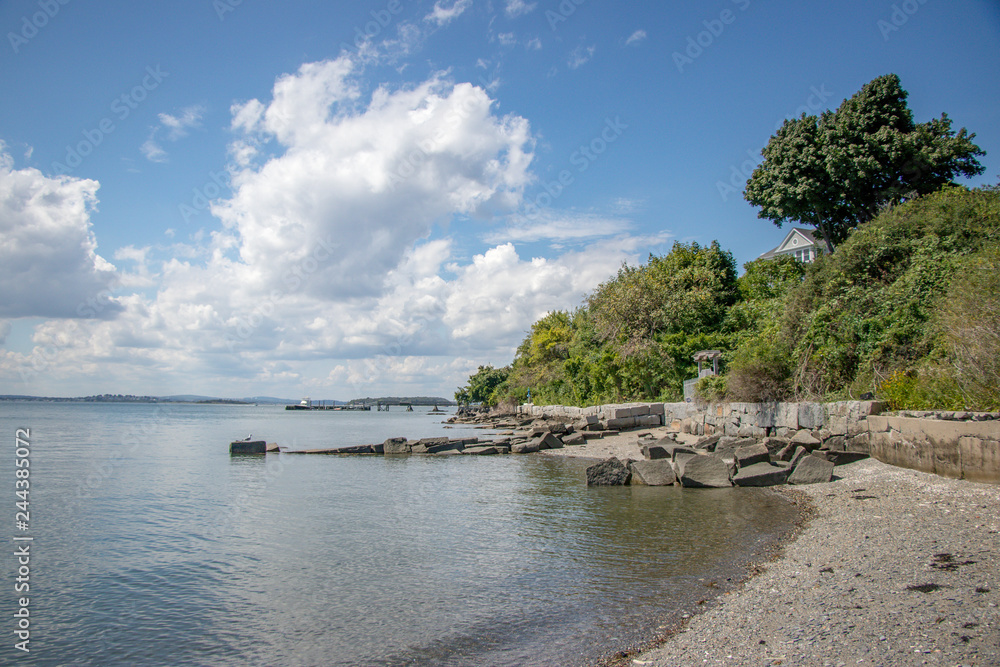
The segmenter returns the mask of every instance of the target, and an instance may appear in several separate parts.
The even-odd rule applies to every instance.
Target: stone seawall
[[[886,405],[878,401],[826,402],[719,403],[702,406],[689,403],[630,403],[586,407],[522,405],[516,410],[519,416],[590,424],[589,429],[610,431],[665,426],[671,431],[701,435],[721,435],[758,438],[772,437],[788,439],[812,437],[824,450],[865,453],[892,465],[981,482],[1000,484],[1000,413],[940,412],[919,412],[885,413]]]

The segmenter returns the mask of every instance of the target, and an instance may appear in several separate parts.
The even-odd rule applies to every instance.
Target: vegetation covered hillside
[[[809,265],[788,257],[748,262],[738,279],[732,255],[718,245],[676,244],[666,256],[651,256],[644,266],[624,266],[573,312],[553,311],[536,322],[523,340],[509,368],[480,367],[460,398],[492,404],[525,401],[530,389],[533,402],[582,405],[631,400],[681,400],[683,381],[697,374],[692,354],[705,348],[722,350],[723,376],[698,383],[703,398],[748,401],[795,399],[847,399],[870,391],[900,408],[996,409],[1000,400],[1000,188],[950,188],[892,207],[855,231],[831,254]]]

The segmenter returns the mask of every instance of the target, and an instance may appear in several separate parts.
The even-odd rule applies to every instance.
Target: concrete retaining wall
[[[1000,484],[1000,413],[936,412],[903,412],[898,415],[883,415],[886,405],[877,401],[843,401],[827,403],[804,402],[794,403],[722,403],[700,406],[689,403],[629,403],[586,407],[521,405],[518,409],[518,415],[572,421],[587,420],[596,427],[613,430],[666,426],[670,431],[696,434],[762,438],[766,437],[791,438],[801,431],[807,431],[828,450],[867,453],[889,464],[973,481]]]
[[[960,421],[902,417],[885,415],[868,417],[871,456],[887,463],[951,477],[996,484],[1000,484],[1000,420],[980,421]]]

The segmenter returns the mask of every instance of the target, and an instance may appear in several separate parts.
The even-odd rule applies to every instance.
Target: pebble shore
[[[811,517],[776,559],[740,587],[708,603],[706,611],[691,618],[685,627],[654,649],[624,658],[616,664],[640,667],[743,666],[951,665],[1000,667],[1000,487],[957,480],[896,467],[869,459],[837,467],[833,483],[779,489],[811,507]],[[551,455],[641,457],[633,438],[594,442],[585,447],[552,451]]]

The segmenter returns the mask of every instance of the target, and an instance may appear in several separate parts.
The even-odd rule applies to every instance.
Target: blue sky
[[[507,364],[532,321],[549,310],[572,308],[622,264],[668,251],[674,241],[720,242],[742,264],[778,244],[785,232],[758,218],[739,193],[767,140],[784,118],[835,107],[875,76],[898,73],[918,123],[947,112],[956,126],[975,132],[987,172],[967,184],[996,183],[1000,175],[1000,4],[985,0],[926,0],[811,3],[753,0],[616,4],[594,0],[385,0],[353,3],[208,0],[146,3],[8,0],[0,4],[0,85],[5,92],[0,114],[0,393],[71,395],[107,392],[336,397],[423,393],[449,396],[480,363]]]

